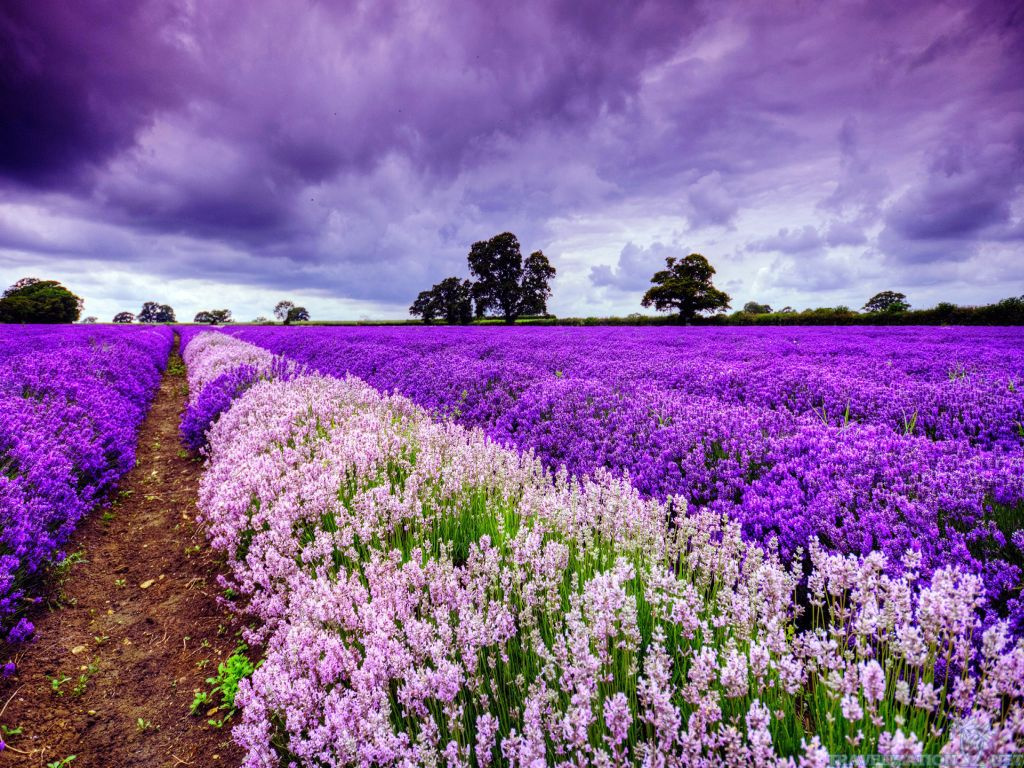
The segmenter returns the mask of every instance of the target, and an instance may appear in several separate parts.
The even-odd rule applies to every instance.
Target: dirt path
[[[229,726],[218,730],[188,712],[196,688],[207,688],[205,678],[215,673],[218,663],[231,654],[238,640],[229,613],[216,603],[218,568],[194,519],[201,466],[182,453],[178,437],[179,415],[186,401],[183,368],[176,349],[140,435],[136,467],[123,480],[118,501],[108,510],[97,510],[78,530],[67,551],[81,557],[53,587],[50,605],[31,617],[37,627],[36,640],[17,650],[18,673],[0,686],[0,725],[22,731],[3,737],[9,746],[0,753],[0,767],[66,765],[59,761],[76,754],[70,768],[121,768],[125,766],[238,766],[241,755],[230,742]]]

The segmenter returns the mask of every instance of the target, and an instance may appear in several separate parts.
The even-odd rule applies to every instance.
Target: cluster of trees
[[[305,322],[310,320],[310,315],[306,308],[301,306],[297,306],[292,302],[288,300],[282,300],[275,306],[274,313],[274,317],[286,325],[296,322]]]
[[[142,308],[136,317],[136,320],[141,323],[177,323],[174,309],[169,305],[150,301],[143,304]]]
[[[0,302],[0,323],[37,323],[46,324],[75,322],[80,318],[84,301],[57,281],[27,277],[19,280],[3,292]]]
[[[201,311],[195,315],[193,322],[199,324],[205,324],[212,325],[225,324],[233,322],[232,313],[230,309],[216,309],[212,310],[205,310]]]
[[[176,323],[175,311],[171,306],[154,302],[146,302],[138,315],[126,311],[117,313],[113,319],[113,323],[124,324],[136,322],[145,323]],[[274,310],[274,316],[285,324],[309,320],[310,316],[305,307],[297,306],[291,301],[284,300],[278,303]],[[231,309],[213,309],[199,311],[194,317],[193,322],[197,324],[220,325],[234,322]],[[257,318],[256,322],[270,322],[263,318]]]
[[[156,302],[145,302],[137,315],[126,311],[118,312],[111,321],[116,324],[129,324],[137,321],[141,323],[176,323],[175,310],[169,305]]]
[[[1024,325],[1024,296],[1007,298],[992,304],[977,306],[960,306],[944,301],[929,309],[912,309],[903,294],[887,291],[869,300],[859,312],[844,306],[810,308],[797,312],[788,307],[784,310],[762,313],[741,312],[702,319],[704,323],[730,325]],[[880,302],[874,300],[879,296],[883,297]]]
[[[455,277],[446,278],[428,290],[420,292],[408,311],[412,316],[420,317],[427,323],[442,317],[448,323],[469,323],[475,317],[479,319],[488,316],[499,317],[510,323],[523,316],[542,316],[547,314],[547,301],[551,295],[549,284],[557,272],[540,249],[523,260],[519,241],[513,233],[506,232],[472,245],[467,258],[472,280]]]
[[[873,295],[864,305],[860,311],[868,314],[887,313],[901,313],[910,310],[910,305],[905,294],[888,290]],[[782,315],[798,314],[790,305],[776,311],[768,304],[762,304],[755,301],[748,301],[741,310],[730,317],[740,321],[745,316]],[[848,307],[841,305],[839,306],[805,310],[803,314],[810,312],[823,312],[838,313],[855,315],[856,313]]]

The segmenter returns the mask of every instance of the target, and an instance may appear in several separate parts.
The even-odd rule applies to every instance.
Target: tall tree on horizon
[[[151,301],[144,303],[142,308],[136,317],[137,321],[141,323],[175,323],[176,319],[174,309],[169,305]]]
[[[513,233],[505,232],[486,240],[473,243],[468,256],[469,269],[475,280],[472,286],[476,317],[481,318],[489,312],[496,312],[510,324],[520,315],[521,295],[520,281],[523,273],[522,258],[519,241]]]
[[[294,301],[286,300],[281,300],[275,307],[273,313],[275,318],[283,323],[287,324],[289,311],[295,307]]]
[[[867,312],[871,313],[884,312],[901,312],[910,309],[910,305],[906,300],[906,294],[888,290],[877,293],[866,302],[862,309]]]
[[[702,254],[692,253],[685,257],[666,257],[666,269],[656,272],[651,279],[652,287],[647,290],[641,302],[644,307],[654,306],[658,311],[676,310],[681,320],[686,321],[694,319],[699,313],[729,308],[731,299],[728,294],[714,287],[712,279],[716,271]]]
[[[430,324],[438,314],[438,305],[436,296],[433,289],[420,292],[412,304],[409,309],[409,314],[415,317],[419,317],[423,320],[425,324]]]
[[[542,251],[536,250],[525,260],[521,285],[520,315],[547,315],[547,301],[551,295],[550,280],[556,276],[557,270],[549,261]]]

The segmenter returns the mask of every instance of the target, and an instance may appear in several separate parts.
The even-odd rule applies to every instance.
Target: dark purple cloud
[[[421,287],[461,271],[470,242],[512,228],[528,249],[543,248],[561,268],[552,306],[559,312],[633,311],[653,271],[678,241],[708,255],[731,292],[776,304],[850,303],[884,278],[938,297],[988,301],[1007,281],[1024,280],[1024,267],[1012,256],[1023,235],[1024,19],[1021,3],[854,0],[809,7],[804,3],[530,0],[514,4],[465,0],[250,0],[149,0],[145,2],[13,0],[0,10],[0,278],[14,280],[24,271],[85,274],[103,309],[124,292],[99,280],[153,279],[187,299],[188,285],[220,283],[254,295],[288,290],[399,315]]]
[[[926,172],[914,186],[891,203],[884,218],[885,226],[879,239],[884,251],[893,261],[926,262],[946,254],[947,259],[965,259],[986,239],[1024,242],[1019,221],[1014,219],[1013,206],[1024,186],[1024,114],[1019,114],[1011,121],[1012,127],[1002,136],[991,136],[983,143],[973,140],[948,144],[932,156]]]
[[[56,186],[73,182],[84,168],[96,166],[133,145],[138,131],[150,121],[156,111],[178,105],[197,80],[190,61],[174,40],[174,30],[182,18],[172,2],[122,3],[86,1],[69,3],[58,0],[13,1],[0,7],[0,171],[8,179],[32,185]]]

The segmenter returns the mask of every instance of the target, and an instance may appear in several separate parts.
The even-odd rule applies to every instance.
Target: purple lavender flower
[[[7,625],[33,598],[29,589],[45,564],[58,556],[80,519],[105,498],[120,477],[134,465],[136,433],[161,377],[173,337],[171,329],[100,328],[30,326],[0,329],[0,625]],[[8,631],[9,642],[18,642],[32,634],[31,624],[21,619]]]

